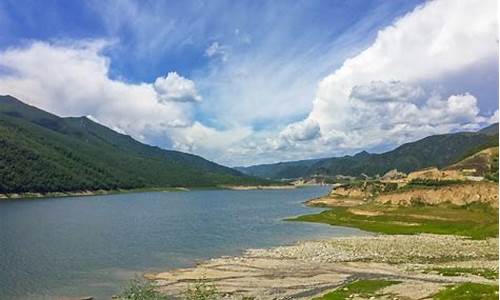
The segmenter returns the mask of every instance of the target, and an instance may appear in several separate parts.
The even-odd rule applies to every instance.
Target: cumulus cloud
[[[303,121],[288,125],[287,127],[280,132],[280,137],[292,141],[306,141],[314,139],[320,136],[320,127],[317,121],[310,119],[308,119]]]
[[[7,70],[0,75],[0,94],[10,94],[28,103],[62,116],[75,116],[90,115],[96,120],[120,132],[125,132],[141,140],[150,133],[160,133],[172,128],[192,126],[191,110],[188,104],[176,102],[186,98],[200,99],[192,82],[174,73],[169,73],[166,77],[157,79],[160,91],[156,85],[148,83],[129,83],[109,78],[109,59],[100,53],[108,44],[104,41],[85,41],[70,43],[55,43],[35,42],[22,48],[11,48],[0,52],[0,67]]]
[[[349,97],[367,101],[412,101],[424,95],[423,89],[419,87],[414,87],[399,81],[391,81],[387,82],[381,81],[372,81],[368,84],[364,85],[357,85],[353,87]]]
[[[193,81],[185,78],[181,76],[175,72],[170,72],[164,77],[158,77],[154,83],[154,87],[159,97],[162,101],[193,102],[198,102],[202,100],[202,97],[199,95],[197,90]]]
[[[225,130],[218,130],[204,125],[197,121],[190,126],[174,130],[170,132],[171,138],[174,142],[173,147],[179,150],[194,153],[202,153],[211,157],[216,157],[220,160],[227,162],[232,160],[227,156],[236,143],[252,135],[253,131],[247,127],[238,127]]]
[[[474,74],[466,74],[471,67],[489,62],[496,65],[498,58],[496,2],[492,0],[475,0],[465,1],[440,0],[427,2],[399,19],[392,25],[380,31],[372,45],[357,55],[345,61],[341,67],[320,81],[311,113],[304,121],[287,127],[287,136],[302,136],[302,123],[315,122],[320,129],[320,138],[309,148],[320,147],[326,151],[349,151],[389,144],[393,145],[423,137],[427,135],[452,131],[477,129],[495,117],[481,116],[478,104],[478,100],[473,94],[461,91],[454,92],[452,86],[446,86],[447,78],[466,78]]]

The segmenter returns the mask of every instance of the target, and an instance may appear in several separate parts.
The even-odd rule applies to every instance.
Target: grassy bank
[[[315,298],[312,300],[342,300],[355,298],[368,299],[377,299],[381,297],[387,296],[387,299],[391,299],[391,295],[382,293],[381,290],[389,286],[400,283],[399,281],[379,280],[359,280],[340,287],[335,290],[320,297]],[[498,299],[498,286],[494,285],[474,283],[461,283],[463,284],[451,285],[440,291],[431,298],[437,300],[490,300]]]
[[[368,204],[349,208],[343,207],[338,207],[316,214],[299,216],[288,221],[299,221],[323,223],[333,225],[353,227],[367,231],[388,234],[416,234],[420,233],[449,234],[469,237],[475,239],[481,239],[498,236],[498,210],[484,204],[473,204],[465,206],[457,206],[449,204],[443,204],[432,206],[427,205],[399,206]]]
[[[367,298],[378,296],[382,296],[376,292],[388,286],[400,283],[399,281],[379,280],[360,280],[345,285],[341,287],[336,290],[326,294],[321,297],[313,298],[313,300],[340,300],[353,298],[355,294],[357,297]]]
[[[462,284],[454,285],[450,286],[434,295],[433,299],[438,300],[494,300],[498,299],[498,285],[491,285],[475,283],[464,283]]]

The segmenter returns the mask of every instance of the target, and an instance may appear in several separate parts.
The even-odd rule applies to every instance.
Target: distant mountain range
[[[352,156],[336,157],[258,165],[247,167],[238,167],[237,170],[249,175],[272,179],[289,179],[319,175],[328,176],[343,175],[360,177],[363,173],[369,176],[382,175],[393,168],[405,172],[409,172],[428,167],[434,166],[440,168],[450,165],[477,151],[493,146],[498,146],[498,122],[477,132],[463,132],[430,136],[414,142],[404,144],[391,151],[380,154],[371,154],[364,151]]]
[[[129,136],[118,133],[85,117],[76,117],[62,118],[26,104],[10,96],[0,96],[0,193],[46,192],[128,189],[154,187],[181,187],[214,186],[224,184],[233,185],[265,184],[266,180],[249,177],[236,170],[216,164],[198,156],[176,151],[165,150],[138,142]]]

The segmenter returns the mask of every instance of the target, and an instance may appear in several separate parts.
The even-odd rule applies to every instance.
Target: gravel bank
[[[248,250],[246,256],[278,258],[291,258],[327,262],[366,261],[372,261],[392,263],[424,262],[455,261],[481,259],[498,259],[498,239],[476,240],[471,240],[453,236],[425,234],[419,235],[383,235],[367,237],[357,237],[339,238],[328,240],[302,242],[296,245],[264,249]]]
[[[385,235],[366,237],[337,238],[328,240],[302,242],[292,246],[286,246],[267,249],[249,249],[241,257],[225,257],[209,260],[193,268],[181,269],[147,276],[155,280],[161,291],[171,295],[180,295],[187,286],[202,278],[212,281],[227,298],[240,299],[245,295],[259,299],[307,299],[319,295],[353,280],[382,278],[403,281],[391,288],[391,294],[408,299],[423,299],[446,285],[451,283],[468,282],[495,283],[495,281],[472,275],[449,277],[433,274],[423,273],[427,269],[438,266],[481,266],[498,270],[498,238],[483,240],[473,240],[452,236],[424,234],[420,235]],[[422,291],[422,286],[432,287]]]

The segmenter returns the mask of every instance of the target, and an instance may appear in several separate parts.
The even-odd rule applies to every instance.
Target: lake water
[[[327,193],[328,187],[317,186],[290,190],[265,190],[243,191],[217,190],[198,190],[187,192],[154,192],[85,197],[55,198],[32,200],[0,200],[0,299],[50,299],[74,296],[93,296],[97,299],[108,299],[132,278],[144,272],[190,266],[204,259],[226,255],[239,255],[243,249],[275,246],[300,240],[362,234],[359,230],[325,225],[282,221],[287,217],[322,210],[305,207],[301,202]]]

